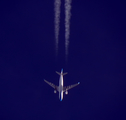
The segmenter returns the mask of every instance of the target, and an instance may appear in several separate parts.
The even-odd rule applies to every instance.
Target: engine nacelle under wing
[[[58,91],[54,90],[54,94],[55,93]]]
[[[68,91],[65,91],[66,96],[68,93]]]

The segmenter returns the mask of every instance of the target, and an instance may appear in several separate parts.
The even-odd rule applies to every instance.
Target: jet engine
[[[54,94],[55,93],[58,91],[54,90]]]
[[[68,91],[65,91],[66,96],[68,93]]]

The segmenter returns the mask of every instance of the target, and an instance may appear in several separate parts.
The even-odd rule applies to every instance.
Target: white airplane
[[[67,72],[65,73],[63,73],[63,69],[61,69],[61,73],[60,73],[56,71],[56,73],[60,75],[59,82],[59,86],[54,85],[53,83],[49,82],[46,80],[44,80],[47,84],[54,88],[54,92],[55,94],[58,90],[59,94],[59,98],[61,102],[63,99],[63,92],[65,92],[65,94],[68,94],[68,90],[80,84],[80,82],[79,82],[76,84],[75,84],[68,86],[64,87],[63,84],[63,76],[67,74]]]

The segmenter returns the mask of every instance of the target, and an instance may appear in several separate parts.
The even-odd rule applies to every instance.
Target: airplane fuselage
[[[61,74],[59,80],[59,98],[61,102],[63,99],[63,71],[62,69]]]

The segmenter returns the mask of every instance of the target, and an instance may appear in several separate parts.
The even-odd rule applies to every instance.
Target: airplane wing
[[[80,84],[80,82],[77,83],[72,85],[67,86],[63,88],[64,92]]]
[[[54,85],[53,83],[49,82],[46,80],[44,80],[45,82],[53,88],[58,91],[58,86]]]

